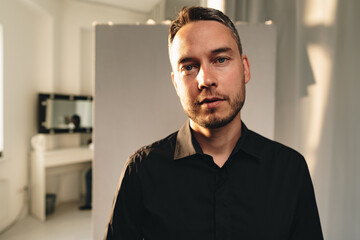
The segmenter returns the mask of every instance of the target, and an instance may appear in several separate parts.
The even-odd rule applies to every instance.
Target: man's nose
[[[198,85],[198,89],[201,90],[204,88],[215,87],[217,86],[217,80],[213,71],[211,68],[211,66],[201,66],[197,76]]]

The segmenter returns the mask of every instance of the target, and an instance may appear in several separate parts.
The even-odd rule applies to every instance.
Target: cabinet
[[[30,181],[31,201],[30,208],[31,214],[42,221],[46,221],[46,216],[45,212],[46,208],[46,172],[48,168],[58,167],[66,165],[92,161],[93,157],[93,152],[90,148],[86,147],[80,147],[76,148],[69,148],[53,150],[43,151],[33,151],[31,154]]]

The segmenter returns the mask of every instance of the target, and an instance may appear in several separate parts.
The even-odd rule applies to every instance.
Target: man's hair
[[[229,28],[238,46],[239,51],[242,56],[242,47],[239,35],[232,21],[225,14],[218,10],[210,8],[198,7],[183,7],[180,11],[176,19],[172,20],[169,30],[169,45],[171,45],[177,33],[182,27],[191,22],[203,20],[211,20],[219,22]]]

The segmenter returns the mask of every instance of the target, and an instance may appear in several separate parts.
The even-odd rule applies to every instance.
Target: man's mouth
[[[201,104],[211,103],[219,101],[223,101],[223,99],[215,97],[210,97],[212,98],[204,98],[204,99],[200,101],[200,105]]]

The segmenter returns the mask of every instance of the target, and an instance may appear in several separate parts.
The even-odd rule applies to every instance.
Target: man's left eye
[[[219,63],[224,63],[227,59],[224,57],[220,57],[222,58],[218,58],[217,61]]]

